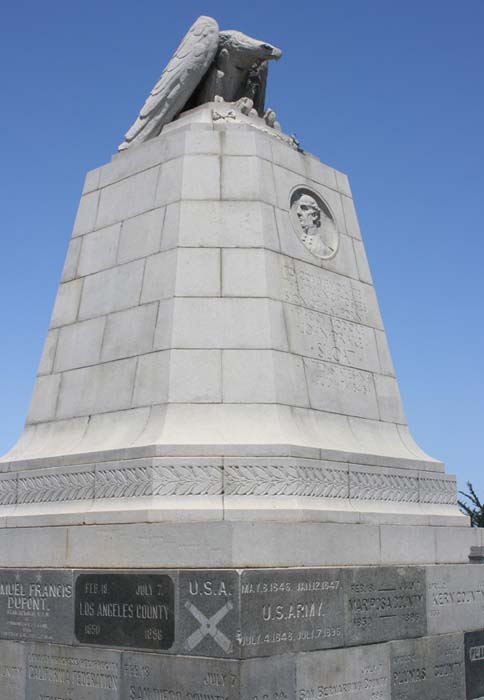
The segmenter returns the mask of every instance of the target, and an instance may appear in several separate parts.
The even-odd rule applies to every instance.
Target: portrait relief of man
[[[299,238],[308,250],[317,257],[324,259],[332,257],[336,253],[338,244],[338,234],[333,220],[327,211],[312,194],[305,190],[299,190],[293,196],[291,210],[293,222],[297,222],[299,230]]]

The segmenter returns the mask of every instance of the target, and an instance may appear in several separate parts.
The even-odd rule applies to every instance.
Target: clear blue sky
[[[85,173],[108,160],[170,55],[193,20],[200,14],[213,15],[224,29],[240,29],[283,48],[283,60],[271,65],[268,103],[276,109],[285,132],[296,132],[304,148],[349,175],[410,426],[421,447],[446,462],[448,471],[457,474],[461,487],[470,478],[484,496],[483,267],[484,239],[484,0],[409,0],[399,3],[380,0],[339,0],[298,3],[272,0],[239,2],[186,0],[178,3],[87,0],[80,2],[19,0],[3,6],[0,33],[0,64],[2,68],[0,200],[1,204],[0,347],[0,453],[6,451],[21,432]]]

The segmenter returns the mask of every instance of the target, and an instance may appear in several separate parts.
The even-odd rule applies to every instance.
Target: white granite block
[[[348,177],[345,173],[335,170],[334,172],[336,177],[336,181],[338,190],[345,196],[352,197],[352,195]]]
[[[353,278],[357,279],[359,278],[356,255],[352,243],[353,243],[353,239],[341,233],[340,235],[338,252],[333,258],[325,260],[321,260],[321,265],[324,269]]]
[[[58,418],[64,418],[125,409],[130,407],[136,367],[136,359],[132,358],[69,371],[62,374],[62,384],[59,397],[57,414]]]
[[[101,168],[99,187],[105,187],[119,180],[127,178],[142,171],[152,168],[162,162],[166,156],[166,146],[165,139],[157,139],[149,140],[126,152],[117,154],[112,161]]]
[[[355,280],[351,280],[351,286],[357,312],[357,317],[355,320],[383,331],[383,324],[377,300],[375,291],[373,286],[359,282]]]
[[[145,303],[169,298],[174,295],[176,274],[177,254],[177,250],[171,250],[151,256],[146,259],[146,265],[141,296],[141,303]]]
[[[242,202],[232,201],[192,202],[186,201],[180,204],[179,234],[179,246],[235,247],[265,247],[275,249],[279,248],[276,228],[271,207],[258,202],[250,201]]]
[[[72,235],[74,237],[92,231],[95,227],[96,217],[98,209],[98,205],[100,196],[99,191],[95,191],[84,195],[81,198],[74,225]]]
[[[283,350],[287,349],[287,344],[281,306],[278,302],[262,299],[232,299],[228,298],[216,299],[195,299],[181,298],[176,300],[175,307],[172,344],[176,348],[273,348]]]
[[[166,206],[162,232],[160,250],[170,250],[178,245],[179,237],[180,213],[182,202],[174,202]]]
[[[101,228],[122,220],[136,215],[155,207],[154,200],[156,187],[158,180],[159,168],[155,167],[120,181],[101,190],[98,212],[96,220],[96,227]]]
[[[267,268],[267,256],[271,254],[261,249],[231,249],[222,251],[222,281],[223,285],[222,296],[255,297],[269,296]]]
[[[132,308],[109,315],[107,319],[102,348],[101,361],[107,361],[146,353],[152,350],[154,334],[158,311],[158,304],[152,303]]]
[[[95,364],[100,361],[100,357],[103,334],[105,326],[105,317],[99,317],[97,318],[80,322],[61,328],[60,330],[55,363],[55,372],[63,371]]]
[[[194,155],[202,154],[211,155],[219,155],[221,151],[221,134],[215,131],[198,129],[193,131],[186,131],[184,135],[184,149],[187,154]]]
[[[81,237],[71,238],[67,252],[63,270],[61,278],[61,282],[65,282],[73,280],[77,275],[77,268],[81,247],[82,239]]]
[[[59,329],[49,330],[45,341],[41,358],[38,369],[38,373],[39,375],[52,373],[56,351],[59,332]]]
[[[222,401],[222,363],[220,350],[181,350],[173,349],[170,353],[170,377],[169,400],[173,402],[193,402],[210,403]]]
[[[380,527],[381,537],[381,561],[390,564],[416,564],[427,563],[430,561],[435,561],[435,540],[432,528],[428,528],[409,526],[401,526],[383,525]]]
[[[387,374],[394,376],[395,372],[385,332],[379,330],[375,330],[375,335],[377,344],[377,348],[380,364],[380,373]]]
[[[315,157],[309,156],[306,160],[307,173],[310,178],[318,183],[318,184],[323,185],[332,189],[338,189],[337,178],[337,171],[325,164]]]
[[[183,160],[182,193],[182,198],[190,200],[220,200],[220,157],[212,155],[198,155],[196,156],[185,156]]]
[[[394,377],[376,374],[374,376],[381,420],[402,424],[406,424],[406,420],[400,395],[397,381]]]
[[[349,236],[356,239],[361,240],[361,233],[355,209],[354,203],[352,198],[347,196],[342,196],[341,201],[342,201],[344,216],[346,231]]]
[[[114,266],[116,262],[118,243],[121,224],[116,224],[83,236],[81,249],[77,271],[78,276],[84,276]]]
[[[79,312],[79,319],[84,319],[113,312],[139,304],[144,266],[144,260],[138,260],[96,273],[85,278]]]
[[[158,208],[135,217],[128,219],[123,222],[120,235],[118,255],[117,259],[119,263],[128,262],[135,259],[145,257],[157,253],[161,247],[161,238],[165,213],[165,208]]]
[[[145,355],[139,358],[135,382],[135,386],[133,398],[133,406],[144,406],[164,403],[168,401],[169,389],[170,355],[169,351],[164,351]]]
[[[266,350],[223,350],[223,398],[225,403],[276,403],[299,406],[308,407],[309,403],[306,381],[302,359],[291,354]]]
[[[53,374],[51,375],[45,375],[37,377],[35,383],[32,397],[29,408],[26,422],[30,424],[40,422],[52,420],[55,416],[61,378],[61,374]]]
[[[340,194],[335,190],[303,177],[293,172],[279,166],[273,165],[277,196],[277,206],[281,209],[287,211],[290,209],[291,201],[291,194],[294,189],[301,187],[307,187],[317,193],[327,205],[332,215],[337,228],[339,232],[345,232],[345,222]]]
[[[276,204],[276,195],[274,183],[274,177],[271,163],[260,158],[249,156],[224,156],[222,160],[222,200],[256,200],[265,202],[272,205]]]
[[[176,273],[175,296],[190,296],[201,297],[220,296],[221,288],[221,271],[220,250],[216,249],[186,248],[179,248],[176,254]]]
[[[82,192],[83,195],[93,191],[99,188],[99,184],[102,168],[97,168],[88,172],[86,175]]]
[[[364,246],[362,242],[354,239],[353,244],[355,255],[359,279],[363,282],[370,284],[373,284],[371,273],[368,262]]]
[[[78,279],[69,282],[61,283],[59,287],[52,314],[50,325],[51,328],[71,323],[75,321],[77,317],[79,306],[79,302],[83,285],[83,280]]]
[[[293,147],[287,144],[280,142],[274,140],[272,144],[273,162],[277,165],[305,177],[309,176],[308,169],[309,158],[306,158],[303,153],[297,150]]]
[[[172,338],[173,328],[174,302],[170,300],[159,302],[159,310],[155,333],[154,348],[158,350],[167,349],[173,346]]]
[[[160,207],[180,200],[182,191],[183,175],[183,158],[177,158],[168,161],[162,164],[159,176],[159,180],[157,186],[154,207]]]
[[[272,139],[256,133],[252,130],[243,128],[227,130],[223,134],[223,156],[256,156],[271,161],[272,159]]]
[[[346,367],[333,363],[305,358],[304,362],[309,390],[310,404],[312,408],[320,410],[373,419],[379,419],[377,399],[372,373],[350,367]]]

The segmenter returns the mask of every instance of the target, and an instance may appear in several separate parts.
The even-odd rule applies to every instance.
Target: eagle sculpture
[[[269,59],[280,59],[280,49],[234,30],[220,31],[217,23],[213,18],[201,16],[193,24],[148,96],[136,120],[127,132],[118,150],[123,150],[159,135],[164,126],[175,119],[180,112],[211,101],[241,102],[246,112],[254,109],[260,117],[264,117],[269,125],[274,126],[275,113],[271,110],[264,111],[265,94]]]

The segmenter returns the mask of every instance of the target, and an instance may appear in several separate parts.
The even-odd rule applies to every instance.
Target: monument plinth
[[[268,59],[280,57],[280,50],[236,32],[219,32],[214,19],[199,18],[163,74],[113,160],[87,175],[24,431],[18,443],[0,461],[0,695],[7,700],[42,699],[179,700],[257,698],[310,700],[317,697],[460,700],[484,682],[475,660],[465,675],[464,648],[475,649],[483,626],[483,578],[479,565],[467,564],[470,547],[482,545],[480,534],[457,509],[455,479],[415,443],[408,429],[347,177],[299,148],[299,144],[280,130],[274,111],[263,108]]]

